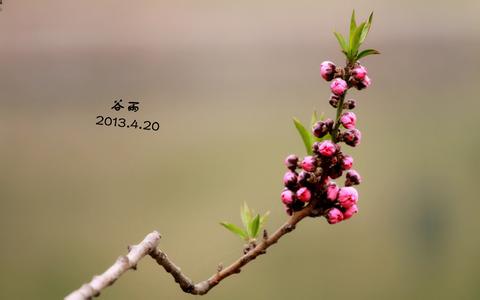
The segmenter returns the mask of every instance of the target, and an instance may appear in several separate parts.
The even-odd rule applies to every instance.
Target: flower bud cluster
[[[351,217],[359,209],[355,206],[358,200],[358,194],[353,185],[357,185],[362,181],[357,171],[353,170],[353,158],[343,153],[338,143],[336,144],[329,140],[324,140],[313,145],[313,155],[307,156],[300,160],[296,155],[290,155],[284,160],[288,170],[284,175],[283,180],[285,188],[281,194],[281,199],[289,215],[296,211],[303,209],[304,207],[315,200],[314,204],[319,211],[326,216],[329,223],[333,224]],[[340,177],[346,172],[345,187],[340,188],[333,180]]]
[[[342,68],[337,67],[333,62],[325,61],[320,66],[320,76],[327,81],[331,81],[330,88],[332,93],[329,102],[337,111],[337,120],[327,119],[315,123],[312,128],[312,134],[320,140],[312,145],[312,155],[306,156],[301,160],[295,155],[289,155],[285,160],[285,164],[288,170],[283,177],[284,189],[281,194],[281,199],[285,207],[287,214],[291,215],[309,205],[314,206],[315,216],[324,216],[331,225],[350,218],[359,211],[357,205],[359,197],[358,193],[354,186],[361,183],[361,175],[353,167],[353,158],[343,153],[340,144],[341,143],[354,147],[360,144],[362,137],[361,133],[357,128],[357,117],[354,112],[345,110],[353,110],[356,106],[356,101],[352,99],[345,100],[346,91],[354,86],[358,91],[371,85],[371,81],[367,74],[367,69],[358,63]],[[333,180],[338,179],[345,174],[344,186],[340,187]]]
[[[328,81],[332,81],[330,86],[331,90],[334,95],[339,96],[343,95],[349,87],[354,87],[359,90],[369,87],[371,84],[371,79],[369,78],[367,69],[358,62],[352,66],[346,69],[336,66],[333,62],[329,61],[323,61],[320,66],[320,73],[321,77]]]

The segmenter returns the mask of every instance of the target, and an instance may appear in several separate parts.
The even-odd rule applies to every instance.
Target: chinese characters
[[[137,112],[139,109],[139,103],[141,102],[135,101],[129,101],[128,104],[128,108],[127,106],[128,111]],[[118,99],[120,100],[114,100],[114,105],[110,108],[116,111],[119,111],[125,108],[122,104],[123,99]]]

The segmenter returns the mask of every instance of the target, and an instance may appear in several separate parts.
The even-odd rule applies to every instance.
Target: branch
[[[151,233],[139,244],[130,248],[127,256],[122,256],[106,271],[101,275],[94,277],[90,283],[85,284],[79,289],[68,295],[64,300],[83,300],[90,299],[99,295],[101,290],[112,284],[125,272],[129,269],[135,269],[137,264],[141,258],[148,254],[172,276],[184,292],[197,295],[203,295],[218,284],[224,279],[234,274],[240,273],[240,269],[258,256],[266,253],[266,249],[277,242],[283,235],[294,230],[297,223],[307,216],[315,216],[320,213],[314,209],[315,206],[313,202],[303,209],[295,213],[279,228],[269,237],[265,230],[263,239],[256,246],[226,268],[219,267],[216,273],[206,280],[200,282],[195,284],[192,280],[182,273],[180,268],[169,259],[166,254],[157,248],[160,238],[160,234],[155,231]]]
[[[120,256],[114,264],[102,274],[94,277],[90,282],[85,284],[79,289],[66,296],[65,300],[83,300],[92,298],[99,295],[101,290],[111,285],[125,272],[130,269],[136,269],[136,266],[139,261],[157,247],[161,236],[156,230],[146,236],[144,240],[135,246],[129,247],[129,253],[125,256]]]

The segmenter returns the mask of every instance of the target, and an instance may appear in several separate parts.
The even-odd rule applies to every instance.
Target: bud
[[[337,96],[338,95],[332,94],[330,98],[329,102],[332,107],[337,108],[338,106],[339,101],[339,97]]]
[[[350,155],[345,155],[342,160],[341,163],[341,165],[343,170],[348,170],[352,168],[353,164],[353,157],[349,156]]]
[[[351,207],[352,206],[358,202],[358,193],[356,189],[352,187],[344,187],[339,190],[338,197],[338,201],[342,207],[347,208]]]
[[[360,65],[356,67],[352,70],[352,75],[355,79],[359,81],[363,81],[367,76],[367,69],[363,66]]]
[[[299,189],[296,194],[297,198],[298,199],[303,202],[307,202],[309,201],[311,197],[311,193],[309,189],[305,187],[303,187]]]
[[[295,199],[295,195],[291,190],[286,189],[281,193],[281,197],[282,201],[285,205],[291,205]]]
[[[334,125],[334,121],[332,119],[328,118],[324,120],[324,122],[326,126],[328,129],[328,131],[331,131],[332,130]]]
[[[359,90],[361,90],[370,86],[372,82],[371,83],[371,79],[367,76],[365,76],[365,78],[361,81],[356,84],[356,88]]]
[[[327,211],[326,217],[329,224],[335,224],[343,220],[343,213],[337,208],[332,208]]]
[[[333,78],[335,74],[335,69],[336,67],[334,63],[329,61],[325,61],[321,63],[320,68],[320,73],[321,77],[325,79],[327,81],[331,81]]]
[[[346,220],[352,217],[354,214],[358,213],[358,209],[357,205],[352,205],[351,207],[347,208],[343,214],[344,220]]]
[[[345,184],[347,186],[357,185],[361,183],[361,177],[358,172],[354,170],[347,171]]]
[[[318,146],[318,151],[320,154],[321,155],[325,157],[330,157],[336,152],[336,148],[335,144],[330,141],[327,141],[329,140],[321,142]]]
[[[348,145],[354,147],[360,144],[361,138],[361,133],[358,129],[354,128],[352,129],[350,129],[344,132],[342,136],[342,140]]]
[[[336,165],[330,169],[329,177],[332,179],[336,179],[342,176],[343,172],[343,171],[341,167],[342,166]]]
[[[297,175],[295,172],[289,171],[285,173],[283,178],[283,182],[286,187],[295,187],[297,183]]]
[[[303,160],[301,164],[302,168],[306,171],[309,172],[313,172],[316,168],[316,160],[314,157],[310,156],[306,156]]]
[[[314,175],[311,173],[303,171],[301,171],[298,176],[298,183],[303,186],[306,186],[311,185],[311,184],[314,179]]]
[[[315,123],[312,128],[313,135],[317,137],[317,138],[321,138],[327,134],[328,133],[328,129],[324,122],[322,121],[318,121],[320,122]]]
[[[339,187],[334,182],[330,182],[327,187],[326,192],[327,199],[331,201],[335,201],[337,198],[339,190]]]
[[[333,93],[338,96],[339,96],[343,95],[346,90],[348,89],[348,85],[347,84],[344,80],[340,78],[337,78],[333,80],[330,86],[332,93]]]
[[[349,99],[344,102],[343,107],[345,109],[349,109],[351,110],[355,108],[356,106],[356,101],[353,99]]]
[[[356,117],[355,113],[351,112],[347,112],[341,115],[340,121],[344,127],[348,129],[352,129],[355,128],[356,122]]]
[[[298,161],[298,157],[296,155],[292,154],[288,156],[287,157],[284,162],[288,169],[292,170],[294,172],[297,167]]]

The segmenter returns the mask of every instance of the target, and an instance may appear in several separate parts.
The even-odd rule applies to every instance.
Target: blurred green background
[[[286,154],[305,154],[290,117],[308,120],[313,109],[334,115],[328,104],[329,87],[319,76],[319,63],[328,59],[340,64],[344,61],[331,31],[346,32],[352,8],[363,19],[374,9],[374,24],[365,46],[379,49],[383,54],[363,59],[374,82],[369,90],[351,93],[358,101],[359,127],[365,136],[360,147],[346,150],[356,158],[356,168],[362,175],[360,213],[350,221],[330,227],[323,218],[306,220],[261,258],[248,265],[241,274],[224,281],[203,298],[210,299],[480,299],[480,260],[478,174],[480,145],[478,88],[480,79],[480,1],[118,1],[5,1],[0,16],[0,265],[0,299],[59,299],[105,269],[131,245],[156,228],[163,234],[160,246],[196,282],[211,275],[220,261],[227,265],[241,254],[242,242],[217,224],[224,219],[240,224],[239,207],[244,200],[259,212],[272,211],[267,227],[271,232],[286,219],[279,197]],[[145,258],[136,272],[129,272],[102,294],[102,299],[190,299],[154,261]],[[160,122],[158,133],[94,125],[96,115],[127,117]],[[116,99],[140,100],[140,112],[115,112],[109,108]]]

